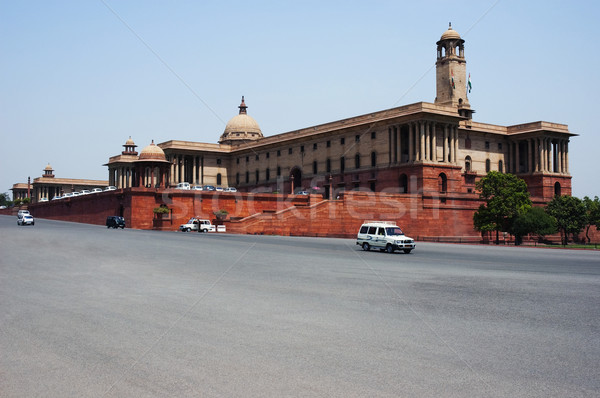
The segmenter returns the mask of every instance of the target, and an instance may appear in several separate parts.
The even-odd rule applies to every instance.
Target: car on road
[[[80,193],[82,195],[87,195],[91,193],[91,191],[89,190],[83,189],[85,190],[81,190]]]
[[[18,218],[17,223],[17,225],[25,226],[26,225],[34,225],[34,217],[29,214],[23,214],[22,216]]]
[[[179,182],[175,188],[175,189],[182,190],[190,190],[191,188],[190,183],[186,182]]]
[[[237,189],[234,187],[228,187],[224,189],[224,192],[237,192]]]
[[[24,215],[30,215],[30,214],[29,210],[18,210],[17,217],[20,218]]]
[[[107,186],[104,190],[104,192],[117,190],[118,189],[114,186]]]
[[[357,235],[357,240],[356,244],[361,246],[366,251],[372,250],[371,248],[392,253],[396,250],[402,250],[407,254],[411,252],[415,247],[414,239],[404,235],[402,231],[394,222],[384,221],[368,221],[362,224]]]
[[[118,228],[124,229],[126,225],[125,220],[123,217],[117,216],[108,216],[106,220],[106,224],[107,228],[111,228],[111,227],[115,229]]]
[[[203,189],[203,187],[199,185],[196,185],[194,186],[190,189],[195,190],[202,191]]]
[[[210,185],[204,185],[203,188],[204,191],[214,191],[217,189],[214,186]]]
[[[92,195],[94,193],[99,193],[104,191],[100,188],[93,188],[91,191]]]

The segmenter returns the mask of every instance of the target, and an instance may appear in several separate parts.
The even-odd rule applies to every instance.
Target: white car
[[[190,190],[191,188],[190,184],[187,182],[179,182],[175,188],[175,189],[184,190]]]
[[[357,236],[357,240],[356,244],[361,246],[365,251],[369,251],[371,248],[392,253],[396,250],[402,250],[407,254],[411,252],[415,247],[414,239],[404,235],[402,231],[394,222],[380,221],[367,221],[361,226]]]
[[[38,201],[41,202],[47,202],[48,200],[48,198],[42,198]]]
[[[59,200],[63,198],[59,195],[55,196],[51,199],[54,200]]]
[[[89,190],[83,189],[85,190],[80,191],[80,194],[83,195],[87,195],[91,193]]]
[[[104,190],[104,192],[117,190],[118,189],[114,186],[107,186]]]
[[[19,210],[17,214],[17,217],[20,218],[25,215],[30,215],[30,214],[29,210]]]
[[[17,223],[17,225],[23,225],[21,226],[28,225],[34,225],[34,217],[29,214],[23,214],[22,217],[18,218]]]
[[[101,188],[93,188],[91,191],[92,195],[94,193],[98,193],[103,192]]]
[[[195,190],[202,191],[203,189],[203,187],[199,185],[196,185],[194,186],[190,189]]]
[[[237,192],[237,189],[234,187],[228,187],[224,189],[224,192]]]
[[[64,193],[63,196],[63,198],[69,198],[74,196],[75,195],[71,192],[67,192],[69,193]]]

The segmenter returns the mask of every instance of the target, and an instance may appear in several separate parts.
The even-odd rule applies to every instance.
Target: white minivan
[[[357,236],[357,240],[356,244],[361,246],[365,251],[369,251],[371,248],[392,253],[396,250],[402,250],[407,254],[411,252],[415,247],[414,239],[404,235],[402,231],[394,222],[382,221],[367,221],[361,226]]]

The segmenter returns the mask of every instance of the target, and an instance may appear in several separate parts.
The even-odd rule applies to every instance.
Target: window
[[[217,158],[216,161],[217,165],[221,165],[221,158]]]
[[[293,149],[291,148],[288,149],[288,154],[292,154],[293,153]]]
[[[561,186],[559,182],[556,182],[554,185],[554,194],[558,196],[562,195],[561,194]]]
[[[222,183],[222,177],[221,173],[218,173],[217,176],[216,183],[217,185],[221,185]]]
[[[356,154],[355,157],[355,168],[360,168],[360,154]]]
[[[326,147],[329,148],[331,146],[331,142],[329,139],[326,143]]]
[[[485,149],[488,150],[490,149],[490,143],[489,141],[485,141]]]
[[[356,143],[360,142],[360,135],[356,135],[355,138],[355,142],[358,142]]]
[[[470,172],[471,170],[472,163],[471,161],[471,157],[469,156],[468,155],[465,159],[465,172]]]
[[[346,158],[342,157],[340,159],[340,172],[342,172],[342,174],[345,170],[345,159]]]
[[[317,143],[314,143],[313,146],[313,150],[317,150],[318,146]]]
[[[259,156],[257,153],[255,156],[255,160],[259,161],[257,160],[259,160]]]
[[[266,181],[269,181],[270,179],[270,169],[267,168],[266,171]]]
[[[438,183],[439,191],[440,193],[444,193],[447,192],[447,177],[445,173],[440,173],[438,177]]]
[[[331,172],[331,161],[328,157],[328,159],[326,159],[326,172]]]
[[[266,158],[269,159],[270,157],[270,152],[267,152],[266,154]]]
[[[259,172],[258,168],[255,172],[256,182],[260,181],[259,180]]]
[[[281,150],[277,150],[277,155],[278,157],[281,156]]]
[[[376,132],[371,132],[371,139],[376,139]]]
[[[485,166],[486,168],[486,173],[490,172],[491,168],[491,164],[490,159],[486,159],[486,164],[485,162],[486,166]]]
[[[498,167],[498,171],[501,173],[503,173],[503,161],[501,160],[499,160]]]
[[[345,139],[343,136],[340,141],[341,146],[342,145],[345,145]]]
[[[375,227],[371,226],[370,228],[369,226],[369,230],[368,233],[372,235],[374,235],[376,232],[377,227]]]
[[[303,144],[300,148],[300,152],[303,153],[304,153],[304,146]]]
[[[374,192],[376,191],[376,186],[375,182],[370,182],[370,189],[373,193]]]
[[[318,170],[317,172],[318,168],[317,161],[313,161],[313,174],[317,174]]]
[[[236,185],[239,185],[240,183],[240,177],[239,173],[236,173]]]
[[[246,156],[246,163],[250,162],[249,161],[249,156]]]
[[[469,136],[467,136],[465,140],[465,149],[471,149],[471,140]]]
[[[371,155],[371,167],[376,167],[377,161],[377,157],[376,152],[372,152]]]
[[[240,159],[238,157],[236,160],[236,164],[239,164],[240,163]]]
[[[277,169],[277,176],[281,176],[281,167],[278,166]]]
[[[503,148],[502,143],[498,143],[498,149],[500,152]]]
[[[249,183],[249,173],[247,170],[246,173],[245,177],[246,183]]]

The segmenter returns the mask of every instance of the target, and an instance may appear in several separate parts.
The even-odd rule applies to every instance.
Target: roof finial
[[[244,96],[242,96],[242,100],[240,105],[239,108],[240,109],[239,114],[244,114],[248,113],[246,111],[247,107],[244,101]]]
[[[451,24],[451,22],[449,22],[449,29],[452,29]]]

